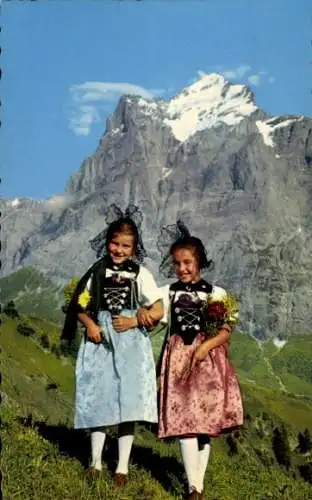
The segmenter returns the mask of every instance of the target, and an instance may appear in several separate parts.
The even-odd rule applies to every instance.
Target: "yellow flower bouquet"
[[[86,309],[90,301],[91,297],[91,296],[88,290],[85,290],[84,292],[79,295],[78,300],[78,304],[84,309]]]

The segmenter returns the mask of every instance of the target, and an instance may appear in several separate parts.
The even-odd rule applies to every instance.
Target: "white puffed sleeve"
[[[211,300],[212,302],[217,301],[226,301],[226,300],[228,296],[227,292],[223,288],[216,286],[214,286],[211,295]],[[230,312],[228,320],[232,326],[236,324],[238,322],[239,318],[239,311],[234,309],[234,310],[230,311]]]
[[[211,294],[211,301],[223,301],[227,298],[227,294],[226,290],[222,288],[214,285]]]
[[[151,305],[158,300],[163,299],[159,288],[156,283],[152,274],[148,269],[143,266],[140,266],[140,270],[137,278],[138,292],[138,300],[141,306],[146,307]]]
[[[170,285],[169,284],[159,288],[162,297],[164,308],[164,314],[161,320],[162,323],[168,323],[168,317],[170,306],[170,302],[169,289]]]

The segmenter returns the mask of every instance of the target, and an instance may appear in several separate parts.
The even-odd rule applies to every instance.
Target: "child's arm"
[[[143,326],[147,328],[154,328],[157,324],[163,317],[164,313],[164,308],[163,301],[164,300],[160,299],[155,302],[148,308],[144,307],[138,309],[137,313],[137,317],[139,326]]]
[[[157,323],[163,316],[163,310],[162,301],[158,300],[149,307],[149,309],[145,308],[140,308],[137,313],[137,315],[133,317],[119,316],[112,316],[112,322],[114,329],[118,332],[125,331],[129,329],[143,326],[147,328],[154,327]]]
[[[139,325],[148,328],[153,328],[163,318],[164,314],[163,292],[161,288],[158,287],[152,274],[147,268],[141,266],[140,272],[138,276],[138,297],[141,307],[137,312],[137,314]]]
[[[132,317],[116,316],[112,316],[112,322],[114,329],[118,332],[137,327],[142,327],[151,328],[163,317],[164,311],[162,300],[162,295],[150,271],[141,266],[137,281],[138,285],[138,297],[141,307],[137,312],[136,316]]]
[[[138,326],[138,321],[136,316],[130,317],[119,315],[112,315],[112,323],[113,327],[116,332],[122,332],[132,328],[134,328]]]
[[[196,350],[193,357],[192,362],[192,367],[198,363],[198,362],[203,361],[211,350],[228,342],[230,338],[231,329],[229,325],[223,325],[223,327],[218,331],[217,335],[212,338],[210,338],[203,342]]]
[[[88,314],[84,312],[79,312],[78,315],[78,319],[86,328],[86,332],[88,337],[92,342],[96,343],[100,343],[103,339],[101,333],[102,332],[100,326],[96,324]]]
[[[191,359],[191,362],[183,375],[183,379],[187,380],[195,366],[202,361],[208,356],[209,351],[228,342],[230,338],[231,326],[224,324],[215,337],[208,339],[198,346],[193,355]]]
[[[153,303],[152,308],[152,314],[150,314],[151,310],[150,308],[140,308],[137,313],[138,318],[141,325],[147,328],[152,328],[156,326],[159,321],[166,323],[168,322],[168,312],[170,307],[169,294],[169,284],[158,288],[157,293],[160,298]]]
[[[208,339],[202,343],[200,347],[202,347],[203,353],[206,352],[206,356],[207,355],[209,351],[215,348],[228,342],[230,338],[231,331],[231,327],[226,324],[222,326],[222,327],[218,332],[216,336]]]

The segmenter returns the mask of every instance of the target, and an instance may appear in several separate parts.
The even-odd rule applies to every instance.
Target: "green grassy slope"
[[[3,488],[4,497],[8,499],[38,500],[63,499],[69,500],[86,499],[116,500],[145,499],[165,500],[183,498],[182,469],[177,446],[162,444],[150,432],[142,430],[137,433],[130,469],[130,485],[122,491],[114,489],[109,469],[105,469],[101,481],[90,482],[80,461],[74,456],[64,455],[56,444],[44,438],[36,425],[25,426],[13,417],[10,409],[6,409],[3,421],[3,449],[2,456]],[[311,486],[299,479],[295,479],[274,464],[266,466],[249,454],[245,444],[239,445],[239,450],[236,456],[230,458],[222,447],[218,442],[213,450],[206,479],[206,500],[261,500],[265,499],[284,500],[307,500],[311,498]],[[116,441],[110,441],[105,453],[104,458],[110,469],[114,467],[113,461],[109,459],[116,447]]]
[[[91,483],[87,480],[84,468],[85,462],[89,454],[88,441],[84,434],[72,430],[74,367],[70,358],[58,358],[40,346],[37,333],[33,337],[24,337],[16,331],[17,322],[6,318],[2,326],[2,365],[4,401],[4,409],[2,413],[3,433],[2,468],[4,497],[8,499],[101,499],[181,499],[183,491],[183,470],[177,443],[163,443],[151,431],[143,427],[138,428],[132,458],[130,473],[131,483],[124,491],[118,491],[113,487],[111,476],[116,457],[116,446],[114,428],[107,442],[104,460],[108,467],[99,483]],[[312,486],[299,477],[298,467],[311,461],[311,455],[300,455],[297,450],[297,433],[308,427],[312,433],[311,402],[283,394],[279,388],[273,386],[265,388],[248,381],[254,365],[248,366],[248,355],[239,357],[232,339],[233,359],[245,375],[242,384],[246,417],[246,422],[239,436],[233,437],[232,447],[225,437],[213,441],[213,451],[206,478],[207,500],[253,500],[276,499],[302,500],[311,498]],[[275,426],[280,426],[283,421],[286,425],[291,453],[292,465],[289,472],[277,464],[272,448],[272,433]],[[46,321],[32,319],[32,325],[53,338],[57,337],[57,327]],[[243,336],[236,340],[252,351],[255,347]],[[159,350],[162,338],[160,334],[152,338],[155,350]],[[52,382],[57,384],[55,389],[47,388]],[[234,445],[234,456],[229,453]]]
[[[25,337],[16,331],[17,322],[11,319],[3,320],[1,328],[2,372],[3,381],[2,386],[4,392],[10,398],[17,401],[24,414],[32,413],[39,418],[47,418],[51,421],[56,422],[63,420],[71,419],[72,411],[74,383],[73,366],[69,359],[64,358],[59,360],[48,350],[43,349],[35,338]],[[55,325],[44,322],[45,329],[42,324],[39,332],[43,331],[48,334],[55,329]],[[50,383],[57,383],[58,389],[47,389]]]

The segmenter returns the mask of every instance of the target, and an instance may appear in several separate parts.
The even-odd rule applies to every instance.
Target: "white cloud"
[[[54,210],[62,209],[66,208],[73,200],[73,196],[69,194],[62,194],[58,195],[58,194],[52,196],[45,200],[43,200],[44,202],[49,208],[50,210],[56,209]]]
[[[90,131],[90,128],[92,124],[100,121],[100,113],[94,105],[82,105],[77,107],[70,118],[70,128],[74,131],[76,135],[88,135]]]
[[[250,75],[247,79],[249,83],[256,86],[259,85],[261,78],[260,74],[254,74]]]
[[[122,82],[121,83],[88,81],[81,84],[75,84],[70,87],[70,92],[73,103],[73,110],[69,119],[69,127],[77,135],[89,135],[92,124],[100,122],[104,120],[103,113],[104,109],[107,113],[107,106],[116,103],[120,96],[125,94],[138,95],[146,99],[151,99],[158,96],[163,95],[166,91],[162,89],[158,89],[148,90],[142,87],[128,83]]]
[[[208,74],[210,73],[208,71],[208,73],[202,70],[198,70],[196,73],[196,76],[189,79],[187,83],[189,85],[191,85],[197,81],[198,81],[198,79],[202,78]]]
[[[225,78],[230,79],[239,79],[241,78],[252,69],[251,68],[249,65],[241,65],[236,68],[232,69],[229,69],[225,71],[222,71],[222,74]]]
[[[202,70],[198,70],[197,73],[198,77],[202,78],[203,77],[207,74],[206,72]]]
[[[221,66],[217,66],[211,69],[211,71],[216,71],[220,74],[224,76],[225,79],[232,81],[238,81],[241,83],[247,82],[251,85],[257,86],[261,83],[272,83],[276,80],[273,76],[269,75],[267,71],[262,70],[256,71],[249,65],[245,64],[241,64],[236,67],[232,68],[225,68]],[[199,70],[196,74],[200,77],[206,74],[203,70]]]
[[[94,82],[84,82],[86,83],[72,85],[70,90],[74,100],[78,100],[80,102],[85,102],[91,100],[114,100],[123,94],[128,94],[139,95],[145,99],[153,98],[152,92],[142,87],[127,83]]]
[[[160,97],[165,95],[175,89],[171,88],[167,88],[169,89],[151,89],[150,91],[152,95],[153,99],[155,97]]]

